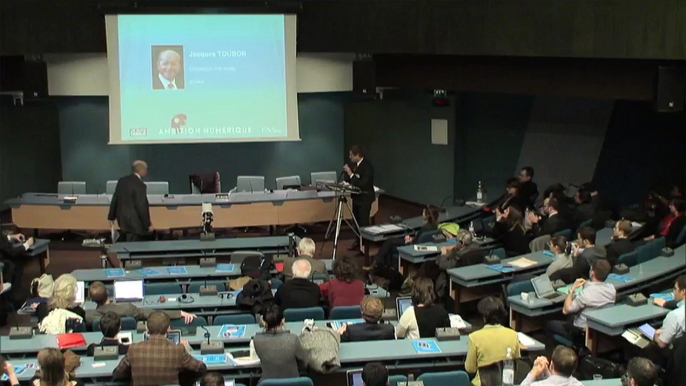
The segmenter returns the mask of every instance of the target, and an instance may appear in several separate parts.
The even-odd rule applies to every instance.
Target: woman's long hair
[[[67,372],[66,372],[65,367],[64,356],[58,349],[52,348],[47,348],[40,351],[37,358],[41,373],[40,380],[40,386],[69,386],[70,384]]]

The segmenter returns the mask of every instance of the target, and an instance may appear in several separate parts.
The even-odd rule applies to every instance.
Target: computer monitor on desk
[[[137,302],[143,300],[144,296],[144,287],[143,280],[127,280],[123,281],[114,281],[114,298],[115,302]]]
[[[77,304],[83,304],[85,299],[85,282],[83,281],[77,281],[76,299],[75,302]]]
[[[347,386],[363,386],[364,384],[362,378],[362,369],[357,369],[359,370],[351,370],[347,371],[346,375],[347,377]]]
[[[396,299],[396,312],[398,320],[399,320],[402,315],[407,309],[413,305],[411,297],[399,297],[397,298]]]

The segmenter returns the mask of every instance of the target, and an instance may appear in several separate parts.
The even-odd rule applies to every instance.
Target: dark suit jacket
[[[686,224],[686,216],[681,216],[674,220],[670,225],[668,233],[666,236],[666,245],[671,248],[675,248],[679,246],[676,242],[679,234]]]
[[[391,340],[395,339],[395,329],[393,325],[386,323],[359,323],[348,325],[345,332],[341,337],[341,342],[373,341],[382,340]]]
[[[533,227],[535,238],[543,235],[550,235],[570,228],[568,223],[559,213],[542,220],[538,224]]]
[[[316,307],[320,305],[321,293],[319,286],[313,282],[307,279],[294,278],[282,284],[277,291],[274,298],[276,304],[280,306],[283,310],[290,308],[301,308]]]
[[[370,161],[365,157],[358,166],[354,164],[350,167],[353,172],[352,177],[348,176],[345,176],[345,180],[362,191],[362,193],[352,195],[353,200],[353,204],[360,205],[370,204],[374,202],[375,198],[374,185],[374,169]]]
[[[153,89],[156,90],[164,90],[166,89],[160,80],[157,71],[153,76]],[[184,80],[182,76],[181,77],[177,76],[175,80],[176,89],[184,89]]]
[[[618,239],[605,246],[608,261],[613,266],[617,264],[619,257],[627,253],[633,252],[636,247],[629,239]]]
[[[196,379],[207,371],[206,365],[194,358],[188,353],[183,345],[168,342],[166,336],[156,335],[151,335],[147,342],[134,343],[129,346],[128,353],[121,361],[113,372],[113,380],[120,380],[130,379],[133,386],[147,386],[181,384],[189,384],[181,381],[178,376],[183,372],[189,375],[189,380],[194,377]]]
[[[147,187],[143,181],[135,174],[130,175],[119,179],[110,206],[108,218],[109,221],[117,220],[120,228],[122,231],[139,235],[146,235],[151,224],[149,212],[149,204],[147,198]]]
[[[512,196],[507,196],[504,201],[500,206],[501,210],[504,210],[509,207],[513,207],[519,211],[524,215],[526,208],[530,206],[529,200],[523,196],[519,194]]]
[[[533,206],[535,202],[534,202],[539,193],[537,187],[536,182],[528,181],[520,185],[519,194],[523,197],[528,201],[530,206]]]
[[[15,243],[9,241],[8,236],[0,234],[0,257],[8,258],[18,256],[27,251],[22,243]]]

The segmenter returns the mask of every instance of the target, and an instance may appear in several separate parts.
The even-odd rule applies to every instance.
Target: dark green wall
[[[345,143],[347,149],[354,144],[360,144],[367,148],[368,155],[375,168],[375,184],[393,196],[414,202],[439,205],[444,198],[453,194],[453,165],[455,137],[455,126],[454,101],[448,108],[437,108],[431,106],[431,95],[420,91],[408,91],[400,98],[388,99],[376,101],[358,101],[347,105],[345,116]],[[448,119],[449,145],[431,145],[431,119]]]
[[[299,174],[304,182],[308,182],[310,173],[315,171],[340,170],[345,153],[343,146],[343,105],[350,97],[348,93],[323,93],[319,94],[300,94],[298,98],[301,142],[274,142],[223,144],[149,145],[108,145],[108,102],[106,97],[84,97],[62,98],[56,103],[59,111],[60,136],[62,151],[63,176],[65,180],[86,181],[89,193],[103,192],[107,180],[116,179],[128,173],[131,162],[136,159],[142,159],[148,162],[150,169],[149,181],[169,181],[171,193],[185,193],[189,191],[188,174],[217,171],[221,174],[223,190],[227,191],[235,185],[236,175],[265,175],[267,188],[275,188],[275,177]]]

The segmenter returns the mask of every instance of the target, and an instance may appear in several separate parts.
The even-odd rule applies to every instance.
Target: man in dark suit
[[[117,220],[123,241],[136,241],[140,240],[152,230],[152,226],[149,213],[149,204],[147,198],[147,187],[142,180],[147,174],[148,170],[147,164],[143,161],[134,161],[132,168],[133,174],[119,179],[113,196],[111,202],[108,218],[113,229],[114,227],[114,221]]]
[[[0,237],[0,260],[3,264],[3,277],[5,281],[9,281],[12,286],[9,292],[13,298],[12,300],[15,305],[21,305],[25,299],[20,295],[20,291],[22,283],[23,272],[26,259],[22,256],[34,243],[34,237],[27,238],[22,234],[2,234]]]
[[[349,152],[349,157],[351,164],[344,165],[345,180],[355,187],[360,189],[361,193],[352,195],[353,204],[352,202],[353,214],[360,228],[370,225],[370,219],[371,207],[375,199],[374,182],[374,169],[369,160],[365,158],[364,149],[359,145],[353,145]],[[359,240],[356,240],[350,250],[360,250]]]
[[[147,322],[148,341],[134,343],[129,346],[128,352],[113,372],[113,380],[130,380],[132,386],[148,386],[177,384],[186,385],[191,385],[207,371],[207,366],[190,355],[190,346],[185,342],[177,344],[168,341],[167,337],[170,327],[170,319],[165,313],[155,312],[150,315]]]
[[[384,308],[383,304],[379,298],[369,296],[364,298],[361,304],[361,308],[362,316],[365,322],[353,324],[341,327],[338,331],[341,335],[341,342],[369,341],[384,340],[391,340],[395,339],[395,329],[393,325],[381,322],[383,314]]]
[[[184,80],[182,76],[180,76],[182,67],[182,59],[180,54],[173,50],[165,50],[158,55],[156,66],[157,70],[153,77],[153,90],[171,90],[184,89]]]
[[[629,237],[632,231],[632,226],[630,221],[626,220],[619,220],[614,227],[614,237],[612,242],[605,247],[608,261],[614,266],[618,262],[618,258],[623,255],[634,251],[636,247]]]
[[[532,225],[533,232],[535,237],[539,237],[545,235],[553,235],[553,234],[570,228],[567,222],[559,213],[560,205],[557,199],[553,198],[546,198],[544,201],[543,212],[548,216],[544,219],[542,219],[536,214],[530,211],[528,218]]]
[[[536,183],[532,181],[534,174],[534,170],[531,166],[527,166],[522,168],[519,175],[519,179],[521,186],[519,191],[520,195],[528,200],[529,206],[533,206],[538,195],[539,194]]]
[[[287,281],[281,285],[275,294],[274,298],[274,302],[284,310],[291,308],[303,308],[316,307],[320,305],[321,293],[319,286],[310,280],[312,269],[308,260],[300,259],[295,261],[291,267],[293,278]]]
[[[521,195],[521,184],[517,178],[511,178],[507,180],[506,190],[508,194],[504,199],[503,203],[499,207],[502,212],[509,207],[513,207],[523,214],[529,205],[529,200]]]

